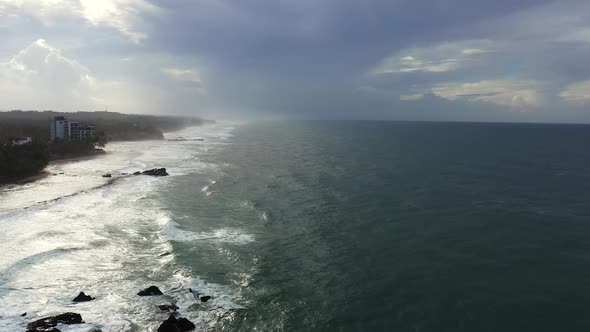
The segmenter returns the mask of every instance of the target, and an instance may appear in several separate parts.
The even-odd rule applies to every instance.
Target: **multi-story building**
[[[68,120],[63,116],[57,116],[50,120],[50,140],[53,141],[57,139],[69,139],[69,131]]]
[[[80,134],[79,139],[85,139],[89,138],[94,137],[95,133],[95,129],[94,126],[90,126],[83,123],[79,131]]]
[[[58,139],[76,140],[85,139],[89,138],[94,137],[95,131],[94,126],[90,126],[84,123],[76,122],[72,121],[71,123],[65,116],[55,116],[50,122],[50,137],[51,141]]]

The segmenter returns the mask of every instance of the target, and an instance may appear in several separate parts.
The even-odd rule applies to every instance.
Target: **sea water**
[[[106,155],[91,159],[48,166],[52,175],[34,183],[0,188],[0,331],[21,331],[33,318],[69,311],[80,313],[87,324],[58,327],[63,331],[154,331],[167,316],[156,305],[176,302],[181,315],[196,323],[198,330],[243,331],[588,331],[590,323],[585,312],[590,302],[590,149],[590,127],[572,125],[370,122],[280,122],[237,125],[220,123],[167,134],[169,140],[109,143]],[[167,167],[170,177],[118,175],[156,167]],[[156,284],[166,295],[142,298],[135,293]],[[77,305],[70,302],[82,290],[98,299]],[[207,303],[199,301],[198,295],[213,296]],[[108,171],[114,178],[101,178]]]

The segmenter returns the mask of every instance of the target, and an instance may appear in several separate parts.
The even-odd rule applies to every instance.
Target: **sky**
[[[112,111],[132,113],[206,116],[210,118],[263,119],[338,119],[559,122],[590,122],[590,1],[584,0],[356,0],[0,0],[0,110],[23,109],[69,111]]]

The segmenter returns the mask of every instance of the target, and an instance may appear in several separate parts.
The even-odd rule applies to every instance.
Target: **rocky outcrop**
[[[49,332],[49,331],[53,332],[60,331],[56,327],[58,323],[69,325],[76,324],[82,324],[83,322],[81,315],[76,313],[70,312],[58,315],[44,318],[31,322],[27,326],[26,332],[35,332],[40,331]]]
[[[157,168],[153,169],[144,171],[141,173],[142,175],[159,176],[167,176],[169,175],[166,170],[166,168]]]
[[[77,296],[71,301],[76,302],[85,302],[94,300],[95,298],[85,294],[84,292],[80,292],[78,296]]]
[[[203,296],[201,297],[200,298],[201,302],[206,302],[210,300],[211,298],[211,296]]]
[[[112,176],[112,174],[108,173],[105,174],[101,176],[104,178],[111,178]]]
[[[157,331],[158,332],[183,332],[190,331],[196,328],[196,327],[192,322],[185,318],[179,318],[177,319],[174,315],[170,315],[168,319],[161,324]]]
[[[163,295],[163,294],[159,289],[159,288],[155,286],[151,286],[137,293],[137,295],[142,296],[150,296]]]

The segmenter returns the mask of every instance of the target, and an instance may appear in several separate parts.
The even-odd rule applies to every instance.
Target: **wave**
[[[168,239],[179,242],[203,241],[207,241],[219,243],[226,243],[240,245],[247,244],[255,241],[254,235],[246,233],[239,229],[233,228],[221,228],[206,232],[194,232],[181,229],[175,221],[169,220],[162,229],[163,233],[167,236]]]

